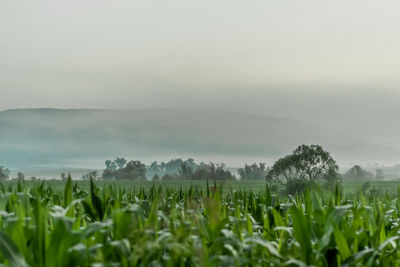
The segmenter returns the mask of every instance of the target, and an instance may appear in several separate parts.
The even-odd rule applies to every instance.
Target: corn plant
[[[49,182],[34,183],[0,184],[0,263],[6,266],[400,266],[400,223],[400,189],[397,195],[365,195],[361,192],[345,195],[338,185],[332,192],[317,185],[306,190],[303,195],[285,196],[271,190],[268,185],[251,190],[226,188],[221,184],[205,182],[203,186],[193,184],[186,188],[154,183],[150,186],[118,186],[120,182],[101,184],[91,181],[87,187],[72,181],[69,177],[62,189]]]

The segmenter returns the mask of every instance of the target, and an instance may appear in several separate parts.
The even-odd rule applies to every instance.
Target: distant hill
[[[68,160],[113,158],[120,155],[138,159],[151,157],[168,159],[173,155],[203,156],[229,157],[257,158],[274,159],[290,152],[298,145],[304,143],[317,143],[323,145],[336,157],[362,157],[372,152],[376,155],[390,155],[398,152],[361,141],[323,127],[288,119],[220,111],[159,109],[149,110],[100,110],[20,109],[0,111],[0,165],[19,166],[25,164],[36,165],[51,164]]]

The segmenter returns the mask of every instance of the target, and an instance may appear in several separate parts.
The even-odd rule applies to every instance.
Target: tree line
[[[336,162],[327,151],[318,145],[301,145],[290,154],[276,161],[271,167],[267,167],[265,163],[254,163],[238,169],[240,180],[265,180],[272,183],[283,184],[288,191],[297,190],[305,187],[309,183],[320,181],[324,181],[328,184],[332,185],[341,179]],[[180,159],[172,159],[167,162],[160,162],[155,161],[147,166],[139,161],[129,161],[119,157],[112,161],[108,159],[105,163],[106,166],[101,177],[104,180],[146,180],[150,179],[154,181],[163,180],[167,181],[174,180],[230,180],[236,178],[234,174],[222,164],[208,163],[197,163],[191,158],[184,160]]]
[[[186,160],[178,159],[173,159],[167,162],[162,162],[158,163],[157,161],[152,162],[149,166],[147,166],[139,161],[131,161],[129,162],[122,158],[118,158],[114,161],[106,160],[106,166],[100,179],[107,180],[146,180],[150,179],[154,181],[163,180],[169,181],[170,180],[233,180],[235,177],[230,171],[226,169],[224,164],[206,163],[202,162],[198,164],[191,158]]]
[[[292,153],[279,159],[271,166],[267,167],[265,163],[255,163],[242,167],[237,170],[240,180],[265,180],[272,183],[283,185],[289,191],[298,190],[303,188],[308,184],[318,181],[322,181],[329,185],[333,185],[342,179],[357,180],[359,181],[377,178],[383,179],[384,175],[381,169],[377,171],[376,176],[356,165],[343,175],[338,172],[339,168],[336,162],[328,152],[318,145],[301,145],[295,149]],[[168,181],[175,180],[231,180],[236,178],[234,174],[222,164],[198,162],[191,158],[184,160],[180,158],[172,159],[166,162],[152,162],[147,166],[138,160],[128,161],[122,157],[117,157],[115,160],[105,160],[105,168],[100,177],[96,171],[92,171],[82,176],[83,180],[95,179],[110,180],[151,180],[155,181],[162,180]],[[9,179],[10,171],[6,168],[0,166],[0,180],[4,180]],[[15,179],[24,180],[24,176],[20,171]],[[62,181],[67,179],[67,175],[62,172],[61,177]]]

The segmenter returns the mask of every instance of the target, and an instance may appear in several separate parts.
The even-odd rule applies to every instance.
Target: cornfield
[[[315,186],[299,196],[282,196],[265,185],[257,190],[237,190],[227,189],[217,183],[203,187],[193,186],[183,189],[170,188],[155,183],[149,187],[132,189],[111,184],[101,187],[91,180],[90,187],[83,187],[69,179],[62,190],[46,183],[30,185],[21,182],[17,184],[0,184],[0,263],[6,266],[211,266],[400,266],[399,236],[400,200],[399,195],[364,196],[361,192],[343,195],[339,186],[331,191]]]

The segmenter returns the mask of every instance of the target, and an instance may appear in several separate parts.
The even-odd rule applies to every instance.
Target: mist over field
[[[61,170],[78,169],[104,169],[104,160],[122,156],[131,159],[140,160],[148,164],[153,161],[166,161],[172,158],[193,158],[199,161],[224,163],[229,167],[242,167],[245,163],[262,162],[270,165],[277,159],[289,153],[300,144],[320,144],[330,152],[343,168],[349,168],[352,163],[357,164],[395,162],[398,152],[394,146],[374,142],[376,131],[367,131],[361,136],[353,128],[338,129],[322,122],[314,123],[292,119],[241,113],[207,110],[148,109],[144,110],[58,109],[20,109],[0,111],[0,164],[14,169],[44,175],[49,174],[54,175]]]

